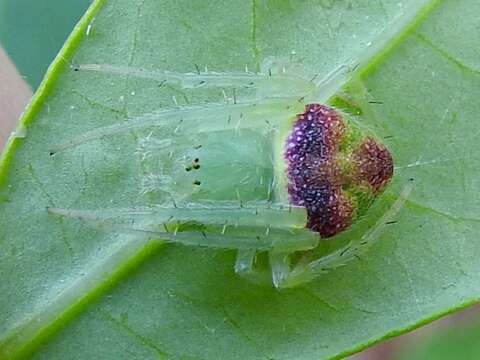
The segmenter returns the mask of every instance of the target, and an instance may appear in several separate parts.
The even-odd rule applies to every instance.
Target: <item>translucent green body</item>
[[[60,216],[76,218],[103,231],[118,233],[132,233],[145,238],[189,245],[240,250],[234,270],[251,278],[255,272],[257,252],[267,252],[272,270],[273,284],[278,287],[295,286],[309,280],[316,274],[340,266],[369,244],[378,231],[374,229],[359,240],[362,245],[350,246],[340,253],[334,253],[310,263],[299,261],[290,272],[291,254],[315,249],[320,239],[319,234],[306,228],[308,214],[304,207],[291,205],[290,200],[285,149],[287,139],[298,114],[304,111],[306,101],[321,98],[322,90],[332,86],[331,75],[318,82],[310,74],[299,76],[297,72],[285,73],[285,68],[277,66],[262,74],[242,73],[221,74],[217,73],[193,74],[162,73],[100,64],[84,64],[75,68],[80,74],[84,71],[100,71],[111,75],[120,74],[168,81],[184,88],[222,87],[239,88],[246,94],[246,100],[238,101],[235,97],[223,103],[203,104],[166,108],[105,127],[98,128],[52,145],[49,153],[53,156],[65,151],[74,151],[93,142],[109,141],[134,134],[137,143],[131,154],[139,159],[139,178],[138,191],[144,205],[140,207],[104,209],[67,209],[49,208],[50,213]],[[351,135],[353,141],[357,141],[359,130],[355,128]],[[399,209],[401,204],[397,203],[393,208],[393,216]],[[377,227],[382,228],[385,221],[383,217]],[[340,71],[336,76],[345,76]]]

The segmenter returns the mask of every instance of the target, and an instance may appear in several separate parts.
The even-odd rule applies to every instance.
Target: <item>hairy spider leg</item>
[[[87,210],[48,208],[49,213],[59,216],[78,219],[93,227],[107,232],[143,234],[147,238],[185,245],[215,248],[245,250],[251,253],[257,251],[271,251],[277,249],[284,252],[291,252],[309,250],[315,248],[318,244],[319,239],[317,235],[304,228],[305,210],[301,208],[292,208],[260,204],[253,206],[236,207],[232,204],[221,207],[194,206],[179,208],[168,208],[164,207],[129,209],[97,210]]]
[[[206,70],[202,71],[197,67],[197,72],[179,72],[165,71],[113,64],[84,64],[72,65],[72,69],[78,72],[87,72],[102,73],[107,75],[126,76],[155,81],[163,85],[167,84],[182,89],[215,88],[245,88],[254,89],[256,93],[256,99],[271,98],[283,98],[287,97],[304,98],[311,97],[316,101],[325,101],[334,94],[350,75],[355,64],[344,64],[337,67],[323,77],[316,73],[313,77],[302,65],[280,58],[266,58],[263,63],[260,72],[250,72],[246,67],[244,71],[233,71],[223,72]]]
[[[313,91],[317,84],[304,77],[302,74],[279,71],[275,68],[273,72],[270,68],[267,72],[234,71],[228,72],[203,71],[182,73],[178,72],[154,70],[121,65],[109,64],[80,64],[73,67],[75,71],[79,71],[103,73],[109,75],[126,76],[139,78],[156,81],[161,83],[175,86],[181,89],[214,88],[246,88],[261,89],[263,93],[270,93],[272,97],[279,97],[300,96],[305,93]]]
[[[268,119],[273,125],[284,121],[292,116],[292,111],[299,107],[295,99],[273,99],[258,103],[254,101],[247,101],[243,103],[231,104],[207,104],[164,109],[138,116],[123,122],[90,130],[63,142],[55,145],[50,150],[50,154],[54,155],[65,150],[76,147],[88,142],[110,136],[120,135],[134,130],[154,128],[160,128],[173,136],[180,123],[183,134],[198,134],[224,130],[257,129],[261,130],[266,127],[265,120]]]
[[[235,98],[233,104],[223,103],[203,104],[162,109],[151,113],[143,114],[121,123],[94,129],[78,135],[62,143],[54,145],[50,150],[51,155],[96,139],[148,127],[169,127],[178,120],[183,120],[195,122],[202,125],[190,129],[209,131],[209,125],[217,126],[225,126],[224,121],[215,121],[215,119],[236,118],[248,115],[249,121],[228,121],[243,126],[251,126],[255,123],[263,122],[268,112],[275,113],[280,106],[285,117],[293,114],[289,105],[308,99],[322,102],[328,100],[344,81],[349,72],[349,66],[339,66],[322,78],[314,77],[308,80],[305,75],[295,71],[291,74],[282,71],[262,73],[240,72],[210,72],[186,73],[164,72],[120,65],[106,64],[82,64],[71,66],[75,71],[98,72],[110,75],[125,75],[159,81],[163,83],[170,82],[184,88],[210,87],[214,88],[239,87],[248,87],[256,90],[256,98],[237,103]]]

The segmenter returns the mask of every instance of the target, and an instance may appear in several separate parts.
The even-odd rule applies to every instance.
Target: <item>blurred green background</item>
[[[59,51],[65,40],[77,22],[90,4],[92,0],[0,0],[0,43],[17,67],[20,73],[34,90],[38,87],[49,65]],[[480,360],[480,320],[478,312],[474,312],[466,309],[467,316],[461,314],[446,320],[441,320],[436,324],[423,331],[417,332],[412,336],[407,335],[392,341],[398,344],[392,347],[387,344],[388,351],[376,351],[375,347],[354,358],[370,360],[376,359],[411,360]]]
[[[47,68],[63,44],[76,23],[88,7],[92,0],[0,0],[0,43],[17,67],[20,73],[34,90],[38,87]]]
[[[447,324],[444,324],[434,328],[427,332],[418,334],[418,336],[399,348],[396,354],[392,356],[393,360],[480,360],[480,322],[478,318],[478,313],[467,310],[470,316],[463,316],[455,318]]]

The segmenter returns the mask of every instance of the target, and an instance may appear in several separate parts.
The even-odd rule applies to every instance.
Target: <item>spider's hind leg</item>
[[[345,246],[321,258],[311,261],[301,261],[290,270],[289,258],[282,254],[271,254],[270,259],[274,283],[277,288],[287,288],[299,286],[335,269],[344,265],[360,256],[377,241],[387,225],[400,211],[410,195],[413,189],[413,180],[405,185],[396,201],[391,206],[375,224],[372,228],[367,231],[364,235],[351,241]]]

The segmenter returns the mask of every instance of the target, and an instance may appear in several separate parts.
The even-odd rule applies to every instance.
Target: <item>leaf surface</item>
[[[189,1],[119,0],[94,3],[54,63],[2,159],[0,194],[0,274],[0,359],[32,354],[37,359],[131,358],[222,359],[312,359],[337,357],[356,351],[383,338],[397,334],[478,300],[480,286],[477,235],[480,229],[479,157],[476,151],[480,87],[480,30],[477,18],[480,6],[476,0],[413,1],[366,0],[350,1]],[[49,148],[86,131],[114,124],[173,104],[172,95],[179,104],[222,101],[217,93],[186,91],[133,75],[75,71],[75,64],[111,64],[163,71],[195,72],[197,65],[218,71],[259,70],[264,59],[293,57],[321,77],[342,65],[359,63],[338,95],[363,113],[358,119],[383,137],[392,151],[397,166],[394,184],[372,211],[379,215],[409,177],[415,179],[415,189],[402,212],[365,257],[300,288],[283,291],[252,285],[233,274],[234,253],[167,245],[97,232],[72,219],[63,219],[49,215],[45,208],[117,208],[143,205],[149,199],[138,195],[142,173],[134,150],[138,134],[96,142],[50,157]],[[345,236],[358,236],[372,223],[367,220]]]

